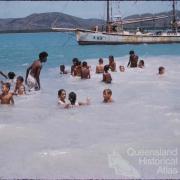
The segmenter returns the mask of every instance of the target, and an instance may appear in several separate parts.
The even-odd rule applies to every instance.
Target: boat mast
[[[109,29],[110,19],[109,8],[110,10],[109,5],[110,4],[109,0],[107,0],[107,14],[106,27],[106,31],[109,32]]]
[[[176,15],[175,2],[176,4],[175,0],[173,0],[173,5],[172,3],[173,11],[173,17],[172,26],[172,30],[175,32],[177,32],[177,26]]]

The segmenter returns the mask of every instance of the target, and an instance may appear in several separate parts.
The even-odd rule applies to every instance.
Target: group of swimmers
[[[112,79],[112,77],[109,71],[114,72],[116,72],[116,63],[113,56],[111,54],[109,57],[109,63],[105,65],[102,58],[99,58],[99,63],[96,67],[96,74],[102,74],[102,81],[106,83],[111,83]],[[82,62],[77,58],[74,58],[72,61],[73,65],[71,67],[71,75],[74,76],[81,77],[81,79],[90,79],[91,75],[90,74],[90,70],[91,66],[88,65],[86,61]],[[129,61],[127,67],[134,68],[144,68],[145,66],[144,60],[140,60],[138,63],[138,57],[132,49],[129,53],[130,57],[129,56]],[[60,74],[68,74],[68,71],[65,70],[65,65],[60,65]],[[164,74],[165,70],[165,68],[163,67],[159,67],[159,71],[158,74]],[[125,72],[125,67],[122,65],[120,65],[119,68],[120,72]]]
[[[2,92],[0,95],[0,104],[14,104],[13,95],[25,95],[26,93],[24,82],[24,78],[22,76],[14,77],[16,76],[14,72],[9,72],[6,76],[6,74],[0,71],[0,75],[2,75],[5,79],[6,77],[6,82],[1,81],[2,88]],[[28,67],[26,72],[25,83],[27,86],[29,91],[34,90],[40,90],[40,74],[42,67],[42,63],[45,63],[47,61],[48,53],[46,52],[41,52],[39,55],[39,59],[36,60]],[[69,102],[66,101],[66,92],[63,88],[58,91],[58,100],[59,98],[58,104],[59,104],[64,108],[68,108],[76,106],[86,105],[90,104],[90,101],[88,97],[85,102],[77,102],[77,96],[75,92],[70,92],[68,96],[68,98]],[[98,74],[103,74],[102,81],[106,83],[111,83],[112,79],[110,72],[109,74],[109,69],[112,72],[116,72],[116,63],[113,56],[111,56],[113,55],[109,56],[109,64],[104,65],[103,63],[103,59],[101,58],[99,59],[99,63],[96,67],[96,73]],[[71,67],[71,75],[81,77],[81,79],[89,79],[91,78],[90,74],[90,70],[91,66],[88,65],[86,61],[85,61],[81,63],[78,58],[73,58],[72,62],[73,62],[72,66]],[[130,57],[129,56],[129,61],[127,67],[136,68],[136,67],[143,68],[144,68],[144,61],[140,60],[138,64],[138,57],[132,49],[129,53]],[[112,93],[111,89],[104,89],[103,94],[103,101],[104,103],[108,103],[113,102],[112,97]],[[64,65],[60,65],[60,73],[63,74],[68,74],[68,71],[65,70],[65,66]],[[163,67],[159,67],[159,71],[158,74],[161,75],[165,73],[165,68]],[[120,72],[124,72],[125,71],[125,67],[121,65],[119,67]],[[11,85],[14,85],[14,89],[11,93],[10,90]]]

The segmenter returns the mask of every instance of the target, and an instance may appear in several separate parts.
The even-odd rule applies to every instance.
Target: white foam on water
[[[94,72],[98,59],[88,60],[92,68],[90,80],[82,80],[66,75],[59,75],[59,67],[55,68],[43,69],[41,76],[41,83],[42,89],[38,92],[34,92],[22,97],[14,97],[15,101],[15,106],[0,106],[0,177],[5,178],[140,178],[180,178],[179,174],[157,174],[154,166],[139,166],[137,160],[128,156],[126,152],[129,147],[140,148],[179,148],[180,121],[180,70],[179,57],[173,56],[157,56],[155,57],[144,57],[145,63],[145,69],[126,69],[125,73],[118,72],[111,73],[113,79],[112,84],[105,84],[101,82],[103,75],[95,74]],[[88,96],[91,100],[91,104],[80,108],[62,109],[57,105],[57,91],[62,88],[66,90],[67,94],[71,91],[76,91],[79,101],[85,101]],[[102,104],[102,93],[105,88],[112,88],[114,103],[110,104]],[[118,151],[119,155],[119,159],[116,167],[112,168],[109,163],[109,157],[114,151]],[[128,57],[116,57],[117,65],[127,65]],[[162,76],[157,75],[158,67],[163,65],[166,69],[166,74]],[[66,69],[71,70],[69,65]],[[107,64],[108,60],[104,59]]]

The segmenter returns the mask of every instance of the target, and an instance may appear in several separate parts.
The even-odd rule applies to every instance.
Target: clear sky
[[[104,1],[48,1],[0,1],[0,18],[10,18],[14,17],[14,18],[27,16],[33,13],[52,12],[60,12],[64,13],[83,18],[98,18],[105,19],[106,5],[105,7],[106,2]],[[172,2],[168,1],[137,1],[139,2],[131,1],[118,1],[120,2],[115,1],[114,3],[113,1],[114,11],[114,15],[120,14],[123,17],[134,14],[151,13],[155,13],[165,11],[170,11],[172,8]],[[177,5],[177,9],[180,9],[180,1]]]

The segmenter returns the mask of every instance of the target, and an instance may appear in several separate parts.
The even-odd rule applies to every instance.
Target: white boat
[[[135,44],[146,43],[150,44],[161,43],[180,43],[180,33],[177,32],[177,24],[175,12],[175,1],[173,0],[173,15],[172,26],[172,30],[173,31],[160,33],[161,32],[153,33],[143,33],[139,31],[139,30],[133,33],[126,31],[123,30],[123,25],[138,22],[147,21],[159,19],[163,18],[167,18],[165,16],[161,16],[150,18],[148,17],[144,19],[140,18],[133,20],[128,20],[125,22],[121,21],[110,22],[109,11],[109,1],[107,1],[107,14],[106,31],[102,32],[98,31],[97,27],[95,31],[93,31],[82,29],[75,29],[76,36],[77,42],[81,45],[105,44],[110,44],[108,45],[115,44]],[[114,28],[117,31],[113,31]]]
[[[120,33],[101,32],[91,31],[80,29],[76,29],[76,35],[77,41],[80,45],[84,45],[103,44],[114,44],[112,45],[119,44],[135,44],[146,43],[150,44],[161,43],[180,43],[180,33],[175,32],[163,33],[159,34],[151,33],[142,33],[140,32],[132,33],[124,31]]]
[[[107,16],[106,27],[106,31],[99,31],[97,26],[94,31],[85,29],[60,28],[52,28],[53,31],[60,31],[62,32],[67,31],[71,32],[72,31],[76,33],[76,39],[79,45],[90,45],[101,44],[105,45],[126,44],[137,44],[146,43],[150,44],[163,43],[180,43],[180,34],[177,30],[178,25],[180,28],[180,22],[176,20],[175,1],[176,0],[172,0],[173,2],[173,13],[172,18],[173,16],[172,23],[172,30],[167,32],[160,32],[160,31],[152,33],[145,33],[138,30],[135,32],[124,31],[123,26],[123,25],[128,24],[147,21],[152,21],[165,18],[169,17],[167,16],[160,16],[150,17],[131,19],[121,20],[121,18],[115,21],[110,21],[109,10],[109,0],[107,0]]]

